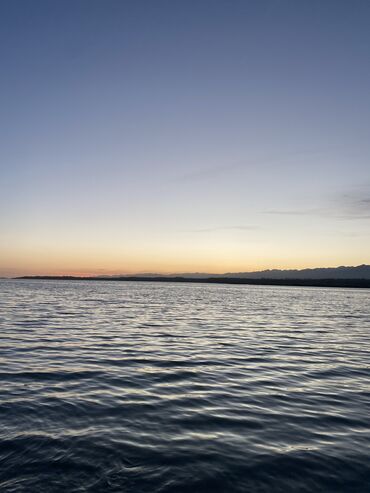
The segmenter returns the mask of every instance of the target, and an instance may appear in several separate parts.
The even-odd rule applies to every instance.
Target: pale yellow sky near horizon
[[[190,234],[190,239],[184,235],[170,240],[169,236],[151,244],[138,241],[139,249],[136,245],[136,240],[132,240],[133,244],[119,247],[125,243],[118,241],[112,245],[103,241],[95,243],[82,241],[78,244],[74,241],[61,243],[45,240],[44,236],[37,241],[21,241],[10,248],[0,245],[0,276],[43,275],[58,275],[131,274],[147,272],[162,273],[203,272],[211,273],[242,272],[277,268],[282,269],[296,269],[320,267],[335,267],[341,265],[358,265],[370,262],[365,243],[358,241],[357,248],[353,248],[353,238],[346,236],[340,244],[336,236],[326,238],[325,251],[321,242],[306,243],[298,236],[290,241],[275,242],[275,247],[266,239],[248,240],[248,235],[253,237],[254,232],[237,231],[226,241],[224,232],[205,232],[199,235]],[[348,248],[351,244],[351,255],[348,254]]]

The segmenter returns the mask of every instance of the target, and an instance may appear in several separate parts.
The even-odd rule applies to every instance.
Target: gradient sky
[[[0,275],[125,273],[142,272],[221,272],[279,268],[370,264],[370,1],[352,0],[269,0],[145,0],[1,0],[0,5]]]

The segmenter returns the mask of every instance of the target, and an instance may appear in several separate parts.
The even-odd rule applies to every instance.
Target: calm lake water
[[[370,492],[370,290],[153,283],[42,281],[3,281],[0,286],[0,492],[125,492],[129,493],[300,492]]]

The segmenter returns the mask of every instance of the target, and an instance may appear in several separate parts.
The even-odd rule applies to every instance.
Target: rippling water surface
[[[44,281],[16,281],[0,280],[0,492],[126,492],[130,493],[183,492],[370,492],[370,290],[365,290],[151,283]]]

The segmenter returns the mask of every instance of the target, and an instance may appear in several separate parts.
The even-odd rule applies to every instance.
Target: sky
[[[366,0],[46,0],[1,0],[0,13],[0,276],[43,274],[108,274],[154,272],[232,272],[277,268],[303,268],[370,263],[370,2]]]

